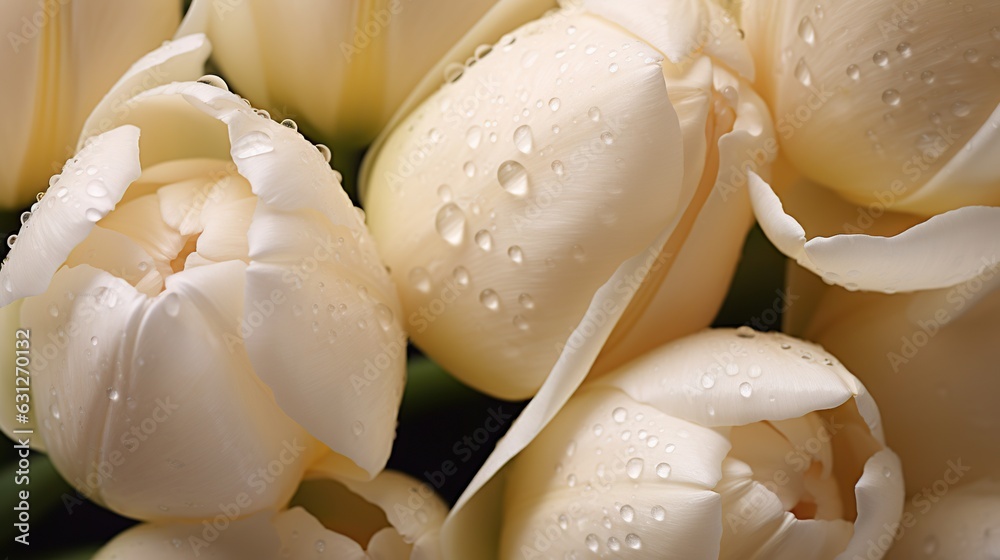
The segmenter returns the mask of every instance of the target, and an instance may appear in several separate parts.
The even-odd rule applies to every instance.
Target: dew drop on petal
[[[464,239],[466,222],[466,217],[463,211],[454,203],[448,203],[441,207],[438,212],[435,221],[435,226],[438,233],[448,244],[455,246],[460,245]]]
[[[500,304],[500,298],[496,291],[488,288],[481,292],[479,298],[481,304],[488,309],[492,311],[498,311]]]
[[[626,464],[626,473],[628,477],[634,480],[638,478],[641,474],[643,469],[644,463],[643,459],[637,457],[629,460]]]
[[[517,196],[522,196],[528,193],[529,184],[527,171],[522,164],[512,160],[508,160],[500,165],[497,172],[497,177],[500,184],[507,192]]]

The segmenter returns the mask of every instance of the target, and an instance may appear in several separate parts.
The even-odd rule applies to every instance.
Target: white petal
[[[214,560],[242,560],[248,558],[278,558],[281,552],[281,542],[278,532],[272,523],[273,512],[265,511],[248,518],[234,520],[223,517],[216,527],[209,520],[196,524],[170,523],[142,524],[123,532],[110,541],[94,556],[94,560],[188,560],[206,558]]]
[[[904,10],[893,0],[849,0],[815,10],[815,2],[804,0],[760,0],[743,4],[742,22],[759,71],[758,89],[774,111],[785,155],[807,176],[859,205],[884,204],[890,209],[930,216],[965,206],[1000,204],[995,171],[987,171],[982,158],[976,163],[960,155],[970,140],[980,134],[969,152],[996,153],[983,142],[996,133],[989,123],[1000,103],[1000,75],[991,67],[996,41],[992,35],[1000,10],[992,0],[976,0],[958,3],[923,3]],[[952,167],[937,184],[931,184],[946,166]]]
[[[43,388],[35,394],[36,405],[45,417],[43,430],[52,460],[63,475],[83,493],[121,513],[142,519],[209,517],[218,514],[222,505],[235,505],[243,515],[278,505],[289,498],[316,447],[312,439],[279,410],[266,390],[255,377],[241,348],[230,341],[239,334],[244,263],[233,262],[181,272],[167,279],[167,290],[151,301],[123,281],[85,266],[60,271],[48,293],[25,301],[22,315],[54,346],[56,357],[47,364],[37,364],[35,381]]]
[[[39,294],[46,290],[53,275],[64,262],[75,246],[84,240],[97,222],[111,211],[121,198],[126,189],[140,174],[138,150],[139,131],[136,127],[126,126],[109,131],[97,138],[68,163],[59,179],[48,190],[31,217],[18,234],[18,241],[9,254],[9,262],[0,272],[0,305],[6,305],[19,298]],[[88,173],[92,166],[96,174]]]
[[[410,4],[387,2],[375,4],[313,0],[291,6],[265,3],[236,2],[222,6],[211,0],[194,1],[177,35],[205,31],[214,44],[213,60],[233,87],[279,119],[291,117],[314,138],[355,146],[367,145],[428,69],[497,1],[489,0],[414,3]],[[420,49],[409,48],[419,43]]]
[[[561,557],[574,551],[581,556],[589,554],[588,544],[596,541],[600,553],[607,553],[617,545],[623,552],[637,547],[655,553],[658,558],[717,558],[722,519],[718,495],[711,491],[722,476],[720,468],[730,443],[716,432],[667,415],[654,408],[638,404],[616,390],[583,391],[569,403],[512,464],[506,478],[500,558],[525,557],[527,549],[546,556]]]
[[[1000,480],[993,476],[951,489],[932,504],[930,498],[933,494],[916,495],[910,498],[898,534],[888,533],[879,536],[877,546],[887,544],[893,546],[886,557],[890,560],[907,560],[931,554],[935,557],[952,559],[995,558],[1000,556]]]
[[[86,264],[112,274],[127,281],[145,295],[152,297],[161,292],[163,287],[163,277],[154,266],[154,258],[129,236],[114,230],[99,225],[92,230],[85,240],[76,247],[66,260],[66,266],[73,267]]]
[[[702,0],[672,0],[668,1],[646,0],[626,4],[612,0],[564,0],[562,5],[579,6],[585,10],[622,27],[653,46],[674,64],[681,65],[689,64],[704,52],[712,56],[718,56],[747,79],[753,80],[753,63],[747,50],[741,45],[735,21],[719,7]]]
[[[835,359],[816,345],[776,333],[756,333],[746,330],[716,329],[702,332],[664,346],[595,381],[599,385],[619,387],[639,402],[651,404],[676,416],[706,426],[736,426],[764,420],[780,420],[802,416],[809,412],[839,406],[859,392],[846,382],[854,377]]]
[[[108,130],[112,123],[127,117],[129,110],[128,101],[140,93],[171,82],[197,79],[203,72],[203,67],[211,49],[210,45],[203,35],[194,35],[174,41],[168,42],[136,61],[114,85],[92,111],[84,125],[80,138],[80,147],[88,138]]]
[[[852,294],[838,288],[829,288],[812,317],[805,334],[830,349],[863,378],[884,413],[887,441],[903,460],[908,492],[918,492],[940,478],[944,460],[960,458],[982,472],[1000,471],[1000,458],[989,444],[1000,421],[1000,414],[992,397],[1000,390],[1000,381],[994,373],[1000,354],[995,341],[1000,330],[996,317],[1000,309],[999,273],[995,270],[951,289],[900,295]]]
[[[514,43],[494,50],[422,105],[383,147],[370,172],[366,200],[372,231],[399,287],[415,343],[461,380],[502,398],[524,398],[536,392],[556,360],[569,332],[582,318],[596,291],[625,259],[642,252],[683,210],[681,137],[659,65],[622,57],[596,66],[589,61],[627,44],[652,56],[650,48],[609,25],[585,16],[558,14],[516,30]],[[563,58],[542,54],[562,49],[569,40],[594,45],[597,51],[589,56],[584,49],[568,50]],[[517,81],[506,79],[500,68],[507,64],[527,66]],[[570,77],[595,88],[570,86]],[[629,225],[627,235],[620,234],[626,219]],[[562,74],[563,86],[552,83]],[[504,104],[487,102],[504,97]]]
[[[751,198],[757,218],[768,237],[780,251],[828,281],[854,289],[895,292],[943,288],[963,282],[979,274],[1000,256],[1000,209],[977,206],[963,208],[936,216],[896,236],[887,238],[856,234],[846,234],[808,239],[805,231],[796,219],[784,212],[781,202],[768,185],[756,175],[751,174],[750,181]]]
[[[27,205],[36,193],[45,189],[47,180],[73,152],[84,121],[108,89],[135,60],[167,39],[179,21],[181,5],[175,0],[156,0],[138,3],[123,0],[94,3],[6,3],[0,7],[0,20],[8,46],[0,52],[0,67],[4,68],[7,83],[16,85],[0,90],[0,102],[6,110],[4,135],[0,139],[0,153],[4,154],[0,172],[0,206],[9,207]],[[106,126],[93,134],[111,130]]]
[[[858,516],[854,526],[854,533],[848,546],[837,558],[841,560],[851,559],[858,555],[866,555],[872,542],[877,542],[886,530],[885,527],[897,523],[902,514],[905,494],[902,473],[903,468],[898,457],[888,448],[876,453],[866,462],[863,473],[855,488]]]

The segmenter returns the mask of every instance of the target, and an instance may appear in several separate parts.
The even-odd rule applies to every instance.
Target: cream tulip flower
[[[194,0],[177,35],[204,32],[214,44],[212,59],[230,86],[278,119],[294,118],[309,137],[329,143],[338,153],[341,148],[355,153],[371,142],[424,74],[498,0],[337,0],[310,0],[291,3],[274,0]]]
[[[405,374],[405,342],[397,296],[359,213],[341,188],[324,155],[292,129],[262,117],[213,77],[194,82],[210,50],[204,36],[192,35],[165,45],[133,65],[97,108],[88,123],[107,123],[109,131],[81,142],[83,149],[64,166],[21,230],[0,276],[0,305],[6,306],[3,324],[31,331],[30,406],[35,432],[61,474],[87,496],[126,516],[149,520],[209,517],[225,504],[239,503],[241,515],[276,507],[289,498],[306,467],[324,444],[340,455],[343,471],[356,478],[371,478],[384,467],[390,451]],[[16,372],[6,370],[5,391],[14,391]],[[2,425],[9,434],[15,413],[7,409]],[[159,77],[167,84],[143,91],[142,85]]]
[[[249,518],[233,520],[221,515],[196,524],[166,523],[140,525],[119,535],[98,552],[94,560],[176,560],[204,557],[235,560],[280,558],[294,560],[436,560],[440,558],[438,531],[448,509],[428,486],[398,472],[383,471],[371,481],[360,482],[340,477],[334,464],[326,460],[310,470],[291,508],[278,512],[263,512]]]
[[[438,67],[451,69],[449,83],[427,80],[372,149],[366,161],[361,187],[372,230],[399,289],[414,343],[460,380],[487,394],[520,400],[537,393],[553,368],[567,368],[569,355],[581,355],[575,374],[582,378],[603,348],[597,369],[604,372],[661,343],[708,326],[721,304],[751,222],[744,168],[764,169],[775,147],[765,106],[748,85],[754,71],[731,18],[716,5],[699,0],[643,1],[624,6],[612,1],[591,0],[566,4],[537,20],[534,15],[555,5],[549,2],[501,3],[492,21],[488,16]],[[476,48],[476,61],[465,68],[445,63],[465,56],[478,41],[510,31],[494,46]]]
[[[849,369],[857,374],[869,389],[884,413],[886,440],[899,455],[905,468],[908,493],[915,494],[930,486],[948,470],[958,470],[962,482],[1000,473],[1000,444],[995,440],[1000,421],[995,395],[1000,394],[1000,378],[996,374],[1000,356],[1000,267],[994,267],[983,275],[947,289],[894,295],[850,293],[839,287],[808,288],[803,281],[806,277],[802,270],[793,274],[791,288],[803,295],[802,305],[791,308],[788,329],[820,344],[838,356]]]
[[[994,471],[994,477],[951,489],[933,501],[928,497],[911,499],[898,527],[892,527],[893,531],[887,531],[883,543],[891,536],[894,543],[886,558],[890,560],[908,560],[925,558],[931,560],[992,560],[1000,557],[1000,480]]]
[[[134,62],[173,34],[180,20],[181,0],[104,0],[97,2],[65,0],[0,2],[0,30],[6,43],[0,51],[0,68],[4,69],[5,85],[0,91],[0,102],[5,110],[4,132],[0,137],[0,152],[3,156],[0,172],[0,207],[11,209],[27,206],[67,158],[71,157],[87,116],[111,86]]]
[[[885,446],[877,407],[863,385],[832,356],[818,346],[780,334],[765,334],[743,329],[706,331],[673,342],[583,386],[547,425],[533,414],[518,420],[460,500],[442,529],[442,544],[447,557],[487,559],[591,557],[678,559],[845,559],[865,554],[869,541],[901,517],[904,494],[901,465],[895,454]]]
[[[894,292],[944,288],[964,282],[982,272],[982,259],[1000,256],[1000,168],[995,163],[1000,154],[1000,6],[992,0],[937,2],[878,0],[848,0],[831,4],[802,0],[744,0],[741,21],[759,71],[756,85],[774,114],[783,154],[805,178],[772,185],[752,176],[751,191],[756,214],[766,234],[782,252],[827,281],[853,289]]]

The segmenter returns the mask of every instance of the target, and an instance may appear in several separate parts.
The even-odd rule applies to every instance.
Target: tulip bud
[[[899,459],[885,446],[877,407],[861,383],[820,347],[778,334],[762,334],[745,328],[703,332],[672,343],[583,386],[538,434],[514,427],[507,437],[531,443],[486,487],[471,486],[444,527],[445,552],[460,558],[522,558],[628,554],[637,558],[846,558],[865,554],[868,541],[901,516],[904,484]],[[488,525],[491,514],[501,518],[500,528]],[[499,542],[499,551],[489,548],[489,542]]]
[[[90,118],[112,122],[110,131],[84,140],[82,150],[67,163],[21,230],[0,276],[0,305],[23,298],[18,325],[31,336],[31,414],[54,465],[82,494],[121,513],[141,519],[200,518],[235,510],[234,518],[277,506],[288,499],[306,468],[325,445],[342,455],[345,473],[367,479],[383,468],[389,455],[404,378],[405,341],[395,292],[357,211],[341,188],[323,153],[293,130],[257,114],[236,95],[209,83],[177,81],[204,62],[208,48],[202,36],[188,36],[152,53],[131,69]],[[169,84],[136,94],[134,84],[150,75],[165,75]]]
[[[850,0],[826,6],[799,0],[749,0],[743,3],[741,22],[759,70],[756,86],[772,109],[783,154],[796,170],[772,185],[752,175],[750,184],[755,214],[768,237],[785,254],[831,283],[853,290],[896,292],[945,288],[970,280],[982,271],[980,260],[1000,256],[1000,168],[993,163],[1000,155],[1000,6],[989,0],[954,3]]]
[[[698,1],[642,2],[633,9],[598,1],[575,3],[516,29],[493,46],[478,48],[475,63],[461,69],[382,137],[368,155],[362,187],[371,227],[399,289],[413,342],[464,383],[501,398],[524,399],[536,393],[560,357],[585,347],[594,353],[604,347],[600,369],[607,370],[660,343],[708,325],[720,305],[750,223],[745,187],[747,168],[765,168],[775,152],[765,107],[746,84],[752,70],[730,18],[714,5]],[[607,346],[601,329],[618,326]]]
[[[213,60],[231,85],[277,118],[293,118],[311,137],[358,150],[370,142],[425,73],[497,0],[424,1],[392,0],[363,1],[355,0],[333,2],[313,0],[292,5],[272,0],[194,0],[176,36],[204,32],[214,44]]]
[[[0,103],[5,109],[5,127],[0,139],[0,153],[5,154],[0,170],[0,207],[10,209],[24,206],[32,202],[37,192],[45,188],[47,180],[74,151],[75,142],[89,113],[121,74],[142,55],[157,46],[174,32],[180,18],[181,2],[173,0],[79,2],[50,0],[6,2],[0,3],[0,27],[6,44],[0,51],[0,68],[4,69],[6,86],[0,89]]]
[[[426,484],[421,484],[406,475],[392,471],[384,471],[371,481],[360,482],[339,478],[327,461],[312,468],[289,509],[279,512],[262,512],[252,517],[235,520],[206,519],[197,524],[163,523],[141,525],[122,533],[100,550],[95,558],[99,560],[175,560],[199,557],[206,554],[221,558],[284,558],[294,560],[332,559],[435,560],[440,558],[438,531],[448,509]]]

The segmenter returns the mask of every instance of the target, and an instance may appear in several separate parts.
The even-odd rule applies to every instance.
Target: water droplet
[[[749,383],[745,382],[740,384],[739,389],[740,395],[745,398],[751,397],[752,391],[752,387]]]
[[[520,305],[526,309],[533,309],[535,306],[533,299],[530,295],[526,293],[521,293],[518,299]]]
[[[951,107],[951,111],[954,116],[961,118],[968,116],[971,112],[971,106],[969,103],[962,101],[956,101]]]
[[[807,65],[804,58],[800,58],[794,70],[794,74],[795,76],[801,84],[808,87],[812,84],[812,78],[810,70]]]
[[[621,507],[620,512],[621,518],[626,522],[630,523],[634,520],[635,513],[634,509],[630,505],[626,504]]]
[[[563,163],[559,160],[554,160],[551,165],[551,168],[556,175],[562,177],[565,173],[565,168]]]
[[[598,107],[594,106],[589,109],[588,115],[591,120],[595,122],[599,121],[601,117],[601,113]]]
[[[463,170],[466,176],[470,178],[474,177],[476,173],[476,168],[475,164],[471,161],[467,161],[463,166]]]
[[[512,322],[515,327],[522,331],[526,331],[530,329],[530,325],[524,317],[520,315],[515,315]]]
[[[60,412],[57,407],[56,404],[52,404],[50,408],[50,412],[52,416],[55,420],[60,420],[61,416]]]
[[[480,230],[475,234],[474,239],[477,245],[484,251],[491,251],[493,244],[493,239],[491,234],[486,230]]]
[[[969,49],[964,52],[963,56],[966,61],[970,63],[975,63],[979,61],[980,57],[978,50],[973,48],[974,49]]]
[[[597,552],[599,547],[599,542],[598,537],[592,533],[587,535],[585,539],[585,543],[588,549],[592,552]]]
[[[253,130],[242,136],[234,142],[231,148],[233,156],[239,159],[244,159],[272,152],[274,148],[272,137],[268,132],[261,130]]]
[[[298,126],[296,122],[292,119],[285,118],[281,121],[281,125],[294,131],[298,131]]]
[[[482,139],[483,133],[483,129],[478,126],[473,126],[468,129],[466,136],[466,141],[470,148],[475,149],[480,145]]]
[[[175,293],[170,293],[165,296],[164,303],[164,310],[169,317],[177,317],[180,310],[180,297]]]
[[[612,418],[615,422],[620,424],[624,422],[627,418],[627,410],[621,407],[618,407],[613,410],[612,414]]]
[[[519,246],[515,245],[508,248],[508,255],[512,262],[520,265],[523,261],[523,251]]]
[[[364,425],[360,421],[356,421],[352,422],[351,428],[355,436],[359,436],[363,434],[365,429]]]
[[[381,328],[387,332],[392,328],[394,316],[390,308],[384,304],[381,303],[377,304],[375,309],[376,313],[376,318]]]
[[[798,28],[798,35],[803,41],[810,45],[814,45],[816,40],[816,35],[814,26],[808,15],[800,21]]]
[[[13,249],[15,245],[18,238],[18,234],[11,234],[7,239],[7,246],[11,249]]]
[[[324,540],[317,540],[314,546],[317,553],[322,553],[324,552],[326,548],[326,544]]]
[[[633,533],[628,533],[625,538],[625,542],[626,546],[632,549],[640,549],[642,544],[639,536]]]
[[[88,221],[96,223],[98,221],[102,218],[102,214],[97,208],[91,208],[85,211],[85,216]]]
[[[730,376],[734,376],[738,374],[740,370],[738,364],[734,362],[729,362],[731,363],[726,364],[725,369],[726,374]]]
[[[619,551],[621,547],[619,540],[615,537],[609,537],[607,541],[608,548],[612,551]]]
[[[664,521],[666,512],[662,506],[656,505],[651,508],[650,514],[653,519],[657,521]]]
[[[229,89],[228,85],[220,76],[208,74],[201,77],[196,81],[228,91]]]
[[[99,343],[99,340],[97,336],[94,336],[90,339],[91,345],[96,347]]]
[[[517,196],[523,196],[528,192],[529,186],[528,175],[526,170],[523,165],[515,161],[509,160],[500,165],[498,169],[497,176],[500,185],[508,192]]]
[[[901,98],[899,91],[891,88],[884,91],[882,95],[882,101],[887,104],[891,106],[895,106],[899,105]]]
[[[531,67],[538,59],[538,52],[534,50],[530,50],[523,55],[521,62],[522,67],[526,69]]]
[[[459,266],[453,270],[453,276],[456,282],[460,286],[468,286],[470,282],[470,275],[468,270],[465,267]]]
[[[488,288],[482,291],[479,296],[480,303],[489,310],[496,311],[500,308],[500,298],[496,291]]]
[[[933,71],[925,71],[920,74],[921,79],[925,84],[929,85],[935,82],[935,75]]]
[[[610,131],[606,131],[601,134],[601,140],[604,144],[608,145],[612,145],[614,142],[614,135]]]
[[[466,223],[466,217],[463,211],[454,203],[448,203],[441,207],[437,214],[435,222],[435,226],[438,233],[446,242],[454,246],[460,245],[464,239]]]
[[[937,552],[938,548],[938,543],[937,539],[933,536],[927,536],[924,542],[924,553],[929,556],[933,555]]]
[[[749,367],[748,372],[748,376],[751,378],[759,378],[762,373],[762,368],[758,365],[754,364]]]
[[[638,478],[641,474],[643,469],[644,463],[643,459],[637,457],[629,460],[626,464],[626,473],[628,477],[634,480]]]
[[[529,125],[522,125],[515,130],[513,136],[513,140],[516,147],[521,153],[528,154],[533,150],[533,134]]]
[[[878,50],[880,51],[875,52],[872,59],[877,66],[884,67],[888,66],[889,60],[889,56],[887,52],[883,50]]]
[[[668,478],[671,472],[671,466],[667,463],[659,463],[655,468],[656,474],[661,478]]]
[[[673,453],[676,448],[676,447],[673,443],[667,445],[665,448],[665,452],[668,453]]]
[[[860,78],[860,68],[856,64],[852,64],[847,67],[846,72],[849,78],[857,82]]]
[[[431,278],[427,271],[421,267],[415,267],[409,272],[408,279],[413,287],[420,292],[427,293],[431,290]]]
[[[619,67],[617,63],[611,63],[608,68],[610,73],[615,73],[618,71]]]
[[[567,530],[569,525],[567,516],[564,514],[560,514],[558,518],[558,523],[559,525],[562,530]]]
[[[897,45],[896,49],[899,54],[904,58],[909,58],[912,54],[912,48],[909,42],[902,42]]]
[[[116,389],[112,387],[108,387],[106,390],[106,395],[108,399],[114,402],[118,401],[120,397],[119,393]]]
[[[707,389],[711,389],[715,384],[715,378],[709,373],[704,373],[701,379],[701,384],[703,388]]]

